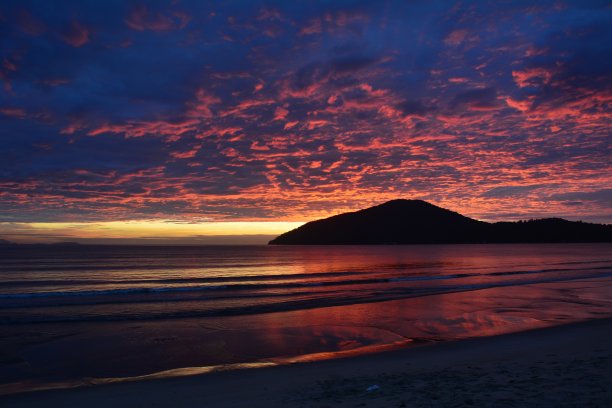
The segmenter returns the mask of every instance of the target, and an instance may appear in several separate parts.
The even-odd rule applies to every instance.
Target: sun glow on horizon
[[[0,223],[0,236],[16,242],[52,242],[85,239],[150,239],[184,239],[206,237],[277,235],[301,226],[305,222],[269,221],[200,222],[192,222],[172,220],[133,220],[127,221],[91,222],[64,222]]]

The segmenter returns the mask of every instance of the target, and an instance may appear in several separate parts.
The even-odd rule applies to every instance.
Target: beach
[[[84,406],[91,407],[159,407],[170,406],[193,407],[256,407],[279,406],[312,407],[342,406],[394,407],[466,406],[514,406],[527,407],[588,406],[603,407],[612,404],[612,390],[609,386],[612,375],[612,319],[608,318],[502,335],[424,345],[405,349],[353,357],[264,368],[233,370],[200,375],[120,383],[70,389],[17,394],[0,399],[2,406],[20,407]]]

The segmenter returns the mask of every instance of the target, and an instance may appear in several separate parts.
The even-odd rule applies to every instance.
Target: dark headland
[[[411,200],[397,199],[372,207],[354,212],[345,213],[307,223],[298,228],[280,235],[268,243],[274,245],[343,245],[366,244],[438,244],[481,243],[515,243],[612,242],[612,225],[569,221],[561,218],[550,218],[513,222],[500,222],[492,223],[476,220],[420,200]]]

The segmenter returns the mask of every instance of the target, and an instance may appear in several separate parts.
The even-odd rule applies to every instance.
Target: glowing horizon
[[[18,243],[48,243],[66,241],[86,242],[92,240],[140,240],[144,242],[154,240],[165,240],[179,238],[186,240],[205,237],[219,237],[228,236],[237,237],[260,236],[274,236],[301,226],[304,222],[184,222],[173,220],[141,220],[133,221],[89,222],[61,223],[48,222],[44,223],[0,223],[0,235]]]

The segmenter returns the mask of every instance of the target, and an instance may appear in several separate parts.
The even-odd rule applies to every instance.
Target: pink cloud
[[[239,117],[245,119],[256,117],[258,115],[246,112],[252,109],[271,105],[275,103],[275,101],[271,99],[263,99],[246,99],[239,102],[234,106],[224,110],[220,114],[221,117]]]
[[[265,8],[261,9],[256,19],[260,21],[265,20],[282,20],[283,18],[281,13],[277,9],[269,8]]]
[[[310,130],[312,130],[330,124],[330,122],[326,120],[320,120],[322,119],[316,120],[312,119],[314,120],[308,120],[306,123],[307,128]]]
[[[327,80],[328,79],[323,79],[319,81],[311,83],[304,87],[300,88],[295,88],[290,84],[288,80],[282,80],[278,89],[278,98],[283,101],[287,99],[294,98],[299,98],[304,99],[311,98],[321,91],[322,91]]]
[[[143,31],[147,30],[160,32],[184,28],[190,20],[190,16],[186,13],[177,11],[167,15],[160,12],[150,12],[148,8],[144,5],[140,5],[134,8],[133,8],[124,21],[131,28],[138,31]]]
[[[158,135],[167,136],[173,138],[181,135],[187,132],[195,130],[200,121],[193,119],[186,119],[174,123],[163,121],[140,122],[134,121],[123,124],[113,125],[105,124],[92,129],[86,134],[89,136],[97,136],[106,133],[110,133],[123,134],[126,138],[141,137],[148,135]]]
[[[269,26],[264,28],[262,32],[267,36],[272,38],[276,38],[280,36],[283,32],[283,29],[277,25],[271,25]]]
[[[83,124],[79,122],[73,122],[65,126],[60,130],[60,134],[66,134],[71,135],[80,130],[84,128]]]
[[[552,71],[544,68],[531,68],[529,69],[512,71],[512,76],[516,84],[521,88],[534,86],[545,85],[549,83],[552,77],[553,73]]]
[[[469,33],[469,31],[465,29],[457,29],[448,34],[444,41],[445,44],[448,45],[456,46],[461,44],[466,38]]]
[[[536,56],[545,55],[548,51],[548,49],[544,48],[538,48],[532,45],[526,50],[525,55],[527,57],[532,57]]]
[[[187,115],[191,117],[200,117],[211,118],[213,115],[211,108],[212,106],[220,103],[222,101],[214,95],[203,89],[198,89],[196,93],[195,102],[188,103],[189,110]]]
[[[6,107],[4,108],[0,108],[0,113],[6,116],[16,118],[22,119],[26,117],[26,113],[23,109],[19,108],[12,108]]]
[[[344,11],[340,11],[336,13],[335,18],[328,14],[326,16],[326,21],[335,23],[333,24],[338,27],[342,28],[358,22],[361,23],[369,21],[369,17],[367,14],[356,11],[350,12]]]
[[[80,23],[76,21],[72,21],[60,34],[60,36],[66,43],[75,47],[80,47],[84,45],[90,41],[90,30],[86,27]]]
[[[299,124],[299,121],[293,121],[285,123],[284,128],[286,130],[290,129],[294,127]]]
[[[171,152],[170,155],[175,158],[180,159],[184,159],[191,158],[195,157],[201,148],[203,146],[199,145],[198,145],[191,149],[192,150],[177,152]]]
[[[256,141],[255,141],[251,144],[250,148],[251,150],[262,151],[269,151],[270,149],[269,147],[265,145],[261,145]]]
[[[282,107],[278,107],[275,109],[273,121],[282,120],[284,120],[287,116],[289,113],[290,112],[286,109]]]
[[[239,140],[238,134],[243,131],[243,128],[234,126],[211,125],[211,127],[209,130],[200,132],[195,137],[199,139],[203,139],[208,137],[215,136],[223,137],[228,135],[231,136],[228,140],[233,141]]]
[[[2,66],[8,71],[13,71],[13,72],[17,70],[17,66],[16,63],[6,58],[3,61]]]
[[[612,102],[612,94],[609,90],[595,91],[590,91],[582,90],[579,95],[575,95],[573,99],[560,101],[552,101],[540,104],[532,113],[532,119],[539,120],[561,120],[572,121],[575,125],[586,126],[595,126],[606,123],[609,119],[609,112],[607,108]]]
[[[26,33],[33,36],[37,36],[41,34],[46,31],[46,26],[39,20],[32,15],[29,11],[25,9],[21,9],[17,14],[17,22],[21,30]]]
[[[522,101],[513,99],[512,97],[507,97],[506,96],[505,101],[507,105],[522,112],[526,112],[527,111],[531,108],[532,102],[533,101],[528,100],[524,100]]]
[[[318,34],[322,32],[322,24],[321,19],[317,18],[311,20],[300,30],[299,35],[303,36],[307,35],[311,35]]]

